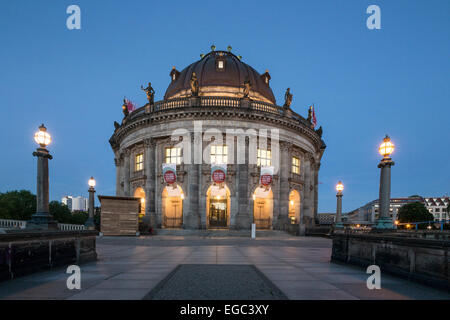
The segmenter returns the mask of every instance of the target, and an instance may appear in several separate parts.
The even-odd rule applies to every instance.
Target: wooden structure
[[[130,235],[135,236],[138,231],[139,222],[138,217],[140,210],[140,198],[130,197],[104,196],[98,195],[101,205],[101,222],[100,231],[105,235]]]

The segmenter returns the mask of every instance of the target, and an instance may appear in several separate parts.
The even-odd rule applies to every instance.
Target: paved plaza
[[[65,269],[58,269],[31,275],[0,283],[0,299],[150,299],[155,298],[177,299],[177,292],[184,292],[183,287],[198,288],[192,291],[192,299],[211,296],[211,292],[220,292],[215,298],[230,299],[245,299],[261,288],[262,297],[270,299],[266,294],[272,292],[273,298],[306,299],[450,299],[450,293],[435,289],[382,273],[380,290],[369,290],[366,286],[366,281],[369,275],[361,268],[333,263],[330,263],[331,249],[331,239],[315,237],[295,237],[282,233],[274,233],[273,235],[254,239],[243,237],[215,237],[162,235],[149,237],[98,237],[97,242],[98,261],[81,265],[81,290],[70,290],[65,286],[68,275]],[[253,278],[251,285],[244,286],[249,292],[242,290],[232,290],[240,280],[248,281]],[[173,277],[183,278],[176,290],[169,290],[174,281]],[[225,281],[231,274],[236,274],[232,281]],[[186,295],[178,297],[186,299]]]

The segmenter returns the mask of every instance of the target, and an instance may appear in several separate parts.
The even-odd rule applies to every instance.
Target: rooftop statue
[[[190,82],[191,92],[193,97],[197,97],[199,93],[199,83],[195,72],[193,72],[191,77]]]
[[[310,106],[308,110],[308,115],[307,120],[308,122],[312,122],[312,106]]]
[[[155,92],[151,85],[151,81],[150,83],[149,81],[147,89],[146,87],[145,89],[141,84],[141,90],[145,91],[147,95],[147,99],[148,99],[150,105],[153,105],[154,103],[154,96]]]
[[[290,92],[290,88],[287,88],[286,92],[285,93],[285,100],[284,107],[289,108],[292,102],[293,95]]]
[[[250,91],[251,87],[251,83],[248,77],[247,76],[244,82],[244,91],[243,89],[244,98],[248,98]]]
[[[126,98],[124,98],[123,101],[124,102],[122,106],[122,110],[124,114],[124,117],[127,117],[129,114],[127,103]]]

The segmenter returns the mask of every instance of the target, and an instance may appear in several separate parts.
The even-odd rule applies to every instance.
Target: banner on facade
[[[163,176],[165,182],[169,184],[173,184],[175,183],[177,179],[176,172],[176,164],[162,164]]]
[[[261,167],[260,176],[260,184],[265,187],[269,187],[271,185],[273,178],[274,167],[272,166],[263,166]]]
[[[226,178],[227,168],[227,164],[211,164],[211,177],[213,182],[217,184],[221,184],[225,182]]]

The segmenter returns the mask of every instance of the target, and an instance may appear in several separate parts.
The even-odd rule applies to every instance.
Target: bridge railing
[[[4,219],[0,219],[0,228],[5,229],[25,229],[26,227],[27,222],[26,221],[18,220]]]
[[[74,231],[85,230],[85,226],[84,225],[72,224],[68,224],[58,223],[58,229],[62,231]]]

